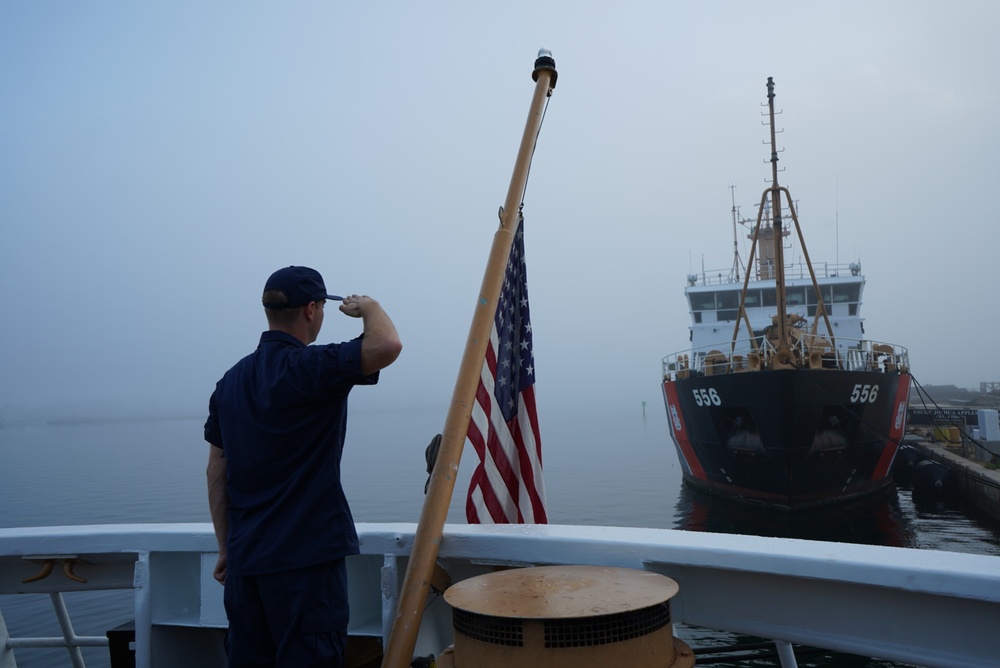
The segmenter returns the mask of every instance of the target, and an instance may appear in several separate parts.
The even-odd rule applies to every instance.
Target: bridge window
[[[716,292],[699,292],[697,293],[691,293],[690,298],[692,311],[695,311],[716,310]]]
[[[835,303],[859,303],[861,286],[858,282],[853,284],[833,285],[833,292],[832,301]]]
[[[730,290],[728,291],[721,291],[717,293],[717,305],[719,309],[737,309],[739,305],[740,291],[734,290]]]
[[[806,300],[805,289],[802,287],[787,288],[786,295],[786,301],[788,306],[801,306],[806,304]]]
[[[808,305],[808,315],[812,316],[816,315],[818,303],[816,289],[812,286],[806,286]],[[832,302],[831,294],[832,292],[830,285],[820,286],[820,288],[826,311],[829,315]]]
[[[831,290],[832,286],[828,285],[820,287],[821,292],[824,303],[827,307],[832,303]],[[806,288],[807,292],[808,303],[814,306],[818,303],[816,291],[813,286],[809,286]]]

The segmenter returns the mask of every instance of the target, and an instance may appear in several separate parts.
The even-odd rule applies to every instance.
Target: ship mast
[[[734,255],[732,268],[730,274],[730,280],[734,280],[739,281],[742,264],[739,253],[737,226],[739,219],[739,212],[735,202],[735,185],[730,186],[732,202],[733,241]]]
[[[778,181],[778,157],[776,143],[775,114],[774,105],[774,86],[773,77],[768,77],[767,81],[768,99],[768,108],[770,131],[772,182],[770,190],[772,207],[772,221],[774,245],[773,252],[776,287],[778,342],[776,353],[780,358],[788,355],[789,345],[786,316],[786,295],[783,252],[783,229],[781,201],[781,191]]]
[[[805,363],[811,368],[822,367],[822,356],[827,350],[835,347],[835,338],[827,309],[805,243],[792,199],[788,189],[778,183],[778,154],[776,138],[773,77],[768,77],[767,81],[771,158],[771,185],[762,192],[756,227],[750,237],[752,241],[748,266],[753,266],[755,256],[759,250],[757,279],[775,279],[776,305],[777,313],[774,317],[774,326],[777,331],[767,337],[773,344],[773,356],[769,361],[767,353],[761,354],[746,309],[746,298],[751,272],[746,272],[737,320],[734,327],[731,354],[735,351],[740,324],[745,324],[751,344],[751,368],[796,368]],[[798,316],[788,316],[783,239],[792,232],[784,227],[782,197],[787,204],[788,214],[794,227],[810,278],[815,297],[815,315],[805,348],[799,347],[798,354],[792,349],[799,345],[793,339],[791,320],[798,320]],[[816,336],[820,319],[826,324],[826,336]]]

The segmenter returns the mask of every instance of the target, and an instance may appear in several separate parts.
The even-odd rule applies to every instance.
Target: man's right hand
[[[221,585],[225,585],[227,566],[227,554],[220,554],[213,572],[213,576]]]
[[[344,298],[339,310],[350,317],[359,317],[363,319],[364,331],[361,348],[361,367],[363,375],[369,375],[390,365],[396,360],[403,348],[394,325],[379,303],[379,302],[365,295],[349,295]]]

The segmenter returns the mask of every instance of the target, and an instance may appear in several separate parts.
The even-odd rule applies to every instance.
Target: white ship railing
[[[792,643],[924,666],[994,667],[1000,652],[1000,556],[654,529],[545,525],[487,526],[447,525],[440,549],[440,563],[454,582],[504,566],[568,564],[601,565],[639,569],[663,574],[677,581],[681,590],[671,603],[673,620],[677,623],[773,639],[783,649]],[[135,656],[137,668],[216,667],[224,665],[221,631],[226,625],[221,588],[211,575],[216,560],[214,532],[207,524],[121,525],[0,529],[0,594],[32,594],[130,588],[134,594]],[[362,554],[349,559],[351,634],[386,639],[391,626],[416,528],[415,524],[358,524]],[[452,642],[450,610],[441,596],[433,595],[426,609],[416,648],[417,655],[436,654]],[[27,666],[32,664],[23,639],[9,638],[0,616],[0,668],[14,667],[14,648]],[[75,573],[87,582],[70,581],[57,567],[46,579],[23,583],[38,572],[38,560],[76,558]],[[794,658],[785,651],[782,666],[795,666]]]
[[[904,347],[893,344],[868,340],[836,338],[837,347],[825,349],[823,368],[837,368],[850,371],[877,371],[888,373],[909,370],[908,350]],[[662,372],[664,380],[675,380],[679,377],[706,375],[706,365],[710,365],[712,374],[744,372],[750,370],[750,359],[746,351],[748,344],[745,338],[742,342],[742,354],[730,356],[731,340],[702,347],[695,351],[689,350],[672,353],[662,359]],[[791,348],[800,360],[809,358],[811,336],[805,335]],[[769,359],[776,349],[763,337],[760,344],[763,356]],[[724,359],[710,353],[714,351],[721,353]]]
[[[745,275],[744,271],[738,274],[734,273],[732,267],[723,269],[704,270],[700,273],[688,275],[688,285],[692,287],[701,286],[724,285],[743,282]],[[860,270],[860,265],[855,263],[828,263],[824,262],[815,264],[813,266],[817,279],[856,276]],[[807,263],[801,262],[785,264],[785,275],[788,280],[809,279],[810,275]],[[751,281],[769,280],[773,282],[775,277],[761,278],[755,273]]]

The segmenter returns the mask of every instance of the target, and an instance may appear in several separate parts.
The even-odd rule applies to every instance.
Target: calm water
[[[916,505],[908,491],[832,510],[793,514],[769,512],[703,496],[684,487],[661,407],[621,407],[584,415],[548,411],[540,414],[550,520],[554,523],[665,528],[827,540],[1000,555],[1000,526],[971,509],[938,504]],[[202,418],[153,421],[45,424],[0,427],[0,527],[131,522],[208,522],[204,474],[208,446],[202,441]],[[443,425],[446,409],[380,412],[355,401],[350,423],[344,464],[345,486],[357,522],[418,521],[422,506],[425,472],[424,447]],[[68,595],[67,602],[79,635],[99,635],[132,617],[129,592]],[[10,631],[15,636],[60,634],[46,597],[4,597],[0,602]],[[19,666],[43,668],[70,665],[64,650],[19,650]],[[896,664],[826,654],[800,657],[800,666],[892,666]],[[473,466],[463,459],[448,522],[464,522],[464,494]],[[678,633],[695,646],[742,640],[696,629],[681,628]],[[101,649],[84,650],[90,668],[110,665]],[[778,665],[758,660],[756,666]]]

